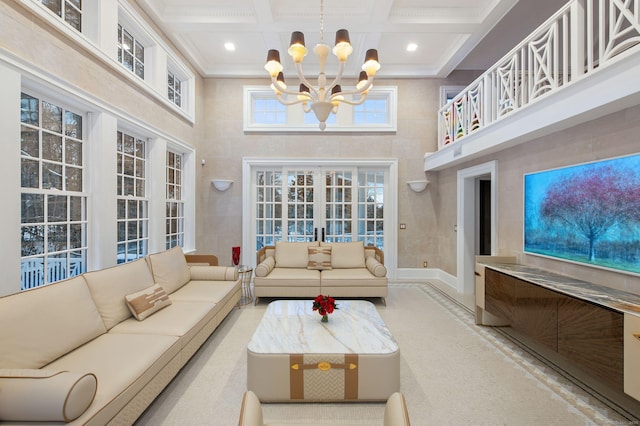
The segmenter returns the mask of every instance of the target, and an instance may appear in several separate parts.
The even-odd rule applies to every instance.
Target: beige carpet
[[[474,325],[472,314],[428,284],[391,284],[386,306],[373,300],[399,345],[401,353],[401,391],[405,394],[412,425],[573,425],[638,424],[637,419],[623,417],[514,344],[494,329]],[[183,370],[138,420],[138,425],[237,425],[241,400],[246,387],[246,347],[267,305],[263,300],[256,306],[250,305],[233,311]],[[279,403],[263,405],[265,422],[277,421],[301,425],[308,423],[382,425],[383,403]]]

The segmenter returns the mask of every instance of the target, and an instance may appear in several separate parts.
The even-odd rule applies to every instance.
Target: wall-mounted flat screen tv
[[[524,252],[636,275],[640,275],[640,154],[621,157],[528,174],[524,175]]]

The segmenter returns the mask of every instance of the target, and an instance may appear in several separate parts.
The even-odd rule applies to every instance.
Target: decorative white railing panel
[[[623,55],[631,55],[640,52],[640,0],[573,0],[565,5],[515,48],[439,110],[439,132],[438,149],[442,149],[476,131],[506,117],[513,112],[526,107],[541,98],[600,70]]]

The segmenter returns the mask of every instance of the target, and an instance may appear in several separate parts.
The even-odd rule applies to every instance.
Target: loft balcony
[[[557,131],[577,125],[640,103],[640,0],[571,0],[523,41],[438,111],[438,151],[425,154],[424,165],[425,171],[441,170],[482,156],[509,148]]]

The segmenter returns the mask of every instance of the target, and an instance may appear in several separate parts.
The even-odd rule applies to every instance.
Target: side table
[[[242,295],[238,303],[240,305],[245,305],[249,304],[253,302],[253,297],[251,287],[251,282],[253,271],[253,267],[246,265],[238,265],[238,271],[242,286]]]

